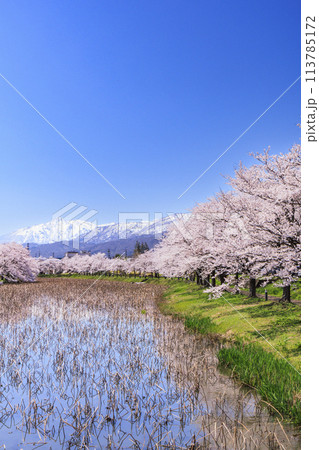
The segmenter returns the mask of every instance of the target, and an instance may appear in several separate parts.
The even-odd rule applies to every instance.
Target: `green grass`
[[[250,386],[255,387],[260,396],[272,407],[273,411],[279,413],[283,416],[290,419],[295,425],[300,425],[301,421],[301,403],[300,399],[301,379],[300,375],[291,367],[287,361],[275,357],[272,353],[264,351],[261,347],[255,344],[247,344],[237,343],[229,348],[224,348],[219,351],[218,356],[220,364],[230,368],[234,376]]]
[[[210,318],[208,317],[200,317],[192,315],[190,315],[185,317],[184,323],[185,327],[190,329],[198,333],[202,334],[206,334],[211,333],[213,328],[213,324]]]
[[[195,332],[202,334],[210,334],[228,343],[219,351],[218,356],[221,366],[228,367],[233,375],[244,383],[254,388],[265,402],[270,405],[270,411],[277,411],[286,419],[291,421],[296,425],[300,425],[300,367],[301,363],[300,358],[301,349],[300,338],[300,316],[301,310],[299,305],[278,303],[261,299],[248,298],[241,295],[224,294],[222,298],[216,299],[209,299],[209,294],[203,292],[202,288],[193,283],[181,282],[174,280],[167,280],[168,288],[164,294],[164,301],[160,306],[162,312],[174,315],[183,319],[186,327]]]
[[[195,331],[205,329],[205,333],[217,334],[223,339],[230,341],[242,340],[258,344],[267,351],[277,354],[276,349],[298,370],[300,369],[300,306],[293,304],[284,304],[271,301],[266,302],[262,299],[253,299],[228,293],[224,294],[222,298],[210,300],[208,294],[203,292],[202,288],[193,283],[182,282],[174,280],[166,280],[168,288],[164,294],[164,301],[160,306],[163,313],[176,315],[182,319],[187,327]],[[199,321],[204,321],[206,325],[200,325]]]
[[[127,282],[140,282],[146,279],[144,277],[133,276],[129,277],[127,276],[125,277],[117,275],[113,276],[101,275],[91,275],[75,274],[71,274],[63,273],[61,274],[51,275],[41,274],[37,276],[40,278],[65,278],[86,279],[103,279]]]

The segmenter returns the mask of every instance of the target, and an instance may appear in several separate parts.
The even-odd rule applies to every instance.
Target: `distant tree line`
[[[142,242],[136,241],[135,248],[134,247],[133,257],[137,257],[139,255],[144,253],[149,250],[149,247],[147,243],[146,242]]]

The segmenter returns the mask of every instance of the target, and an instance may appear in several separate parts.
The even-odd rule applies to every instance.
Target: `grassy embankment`
[[[203,292],[203,289],[194,284],[168,280],[169,288],[164,294],[165,300],[161,306],[162,312],[176,315],[183,318],[186,327],[203,334],[211,334],[219,337],[230,344],[223,347],[218,354],[220,364],[230,369],[233,375],[248,385],[255,388],[264,401],[268,403],[286,418],[299,426],[301,413],[300,400],[300,354],[301,350],[300,339],[300,306],[293,304],[283,304],[261,299],[252,299],[241,295],[225,294],[219,299],[209,299],[209,294]],[[281,296],[281,290],[269,284],[267,289],[270,296]],[[300,286],[296,285],[292,292],[292,298],[300,301]]]
[[[175,280],[149,278],[145,282],[164,284],[167,288],[160,306],[161,311],[165,314],[171,314],[180,318],[184,321],[186,327],[193,331],[214,336],[228,343],[217,353],[221,365],[229,368],[231,373],[244,383],[256,389],[264,401],[269,404],[283,416],[297,425],[300,424],[300,356],[300,306],[293,304],[281,304],[270,300],[266,302],[262,299],[252,299],[244,296],[227,293],[220,299],[210,299],[208,294],[203,292],[203,288],[193,283]],[[115,280],[128,282],[141,281],[139,277],[107,277],[108,280]],[[269,284],[267,290],[270,296],[281,296],[281,290]],[[292,299],[300,300],[300,284],[296,284],[292,290]],[[95,276],[79,276],[83,278],[98,278]]]

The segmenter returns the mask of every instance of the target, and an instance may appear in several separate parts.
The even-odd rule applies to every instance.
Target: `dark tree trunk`
[[[212,279],[212,283],[211,281],[212,287],[213,287],[217,286],[216,285],[215,270],[214,270],[211,275]]]
[[[256,279],[251,277],[249,280],[249,296],[252,297],[256,297]]]
[[[224,274],[220,274],[219,277],[220,283],[223,284],[224,284],[225,280],[225,275]]]
[[[291,302],[290,289],[290,285],[288,285],[283,287],[283,294],[282,301],[287,302]]]

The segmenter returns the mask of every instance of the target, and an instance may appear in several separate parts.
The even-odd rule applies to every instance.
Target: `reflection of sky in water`
[[[141,448],[151,448],[158,441],[162,445],[174,442],[177,449],[191,444],[194,434],[198,441],[208,431],[234,419],[251,427],[254,438],[276,428],[279,439],[283,439],[280,428],[269,422],[267,414],[263,410],[260,415],[252,394],[246,394],[244,400],[242,391],[226,376],[217,371],[214,351],[200,340],[185,332],[182,324],[159,314],[151,301],[113,299],[100,306],[88,307],[74,303],[68,303],[48,297],[42,297],[34,302],[31,308],[12,321],[0,322],[0,352],[1,374],[5,372],[1,379],[0,414],[0,442],[13,449],[30,448],[30,443],[45,444],[42,448],[80,448],[84,444],[99,448],[118,448],[134,448],[134,440],[138,441]],[[232,441],[225,431],[219,431],[218,439],[225,439],[229,448],[233,448]],[[201,429],[204,422],[207,426],[206,430]],[[141,313],[142,308],[147,310],[146,314]]]

